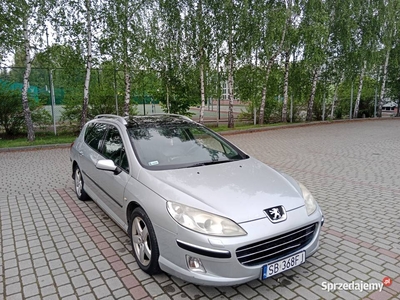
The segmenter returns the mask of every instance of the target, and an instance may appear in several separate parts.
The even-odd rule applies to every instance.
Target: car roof
[[[128,127],[157,127],[161,126],[162,127],[174,125],[189,125],[197,124],[189,118],[185,116],[169,114],[158,114],[154,115],[138,116],[133,116],[128,119]]]
[[[97,119],[105,119],[103,120],[118,122],[130,128],[139,127],[154,127],[176,125],[191,125],[198,124],[186,116],[179,115],[175,114],[156,114],[141,116],[133,116],[125,117],[109,114],[102,114],[104,115],[99,115],[94,118]]]

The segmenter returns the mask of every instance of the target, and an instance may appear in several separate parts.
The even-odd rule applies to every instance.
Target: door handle
[[[79,155],[82,156],[83,156],[83,151],[79,151]]]

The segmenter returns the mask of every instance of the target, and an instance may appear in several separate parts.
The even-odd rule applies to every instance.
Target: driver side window
[[[117,128],[113,126],[110,126],[105,140],[103,149],[102,153],[105,158],[113,160],[113,162],[127,172],[129,172],[129,166],[125,149],[121,136]]]

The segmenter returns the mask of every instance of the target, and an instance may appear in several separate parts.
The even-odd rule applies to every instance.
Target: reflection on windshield
[[[143,166],[149,169],[168,169],[190,167],[231,161],[245,158],[246,156],[238,150],[211,132],[201,126],[187,124],[183,125],[176,125],[157,127],[146,126],[127,128],[137,156]]]

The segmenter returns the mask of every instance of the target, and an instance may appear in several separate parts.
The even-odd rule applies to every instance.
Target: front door
[[[110,124],[106,134],[103,147],[99,159],[108,159],[113,161],[116,166],[120,167],[122,171],[118,174],[110,171],[100,170],[98,169],[93,179],[97,184],[101,190],[101,199],[107,207],[108,211],[116,221],[122,226],[123,226],[125,218],[124,211],[124,191],[130,177],[129,172],[129,163],[127,157],[123,140],[118,128]]]

